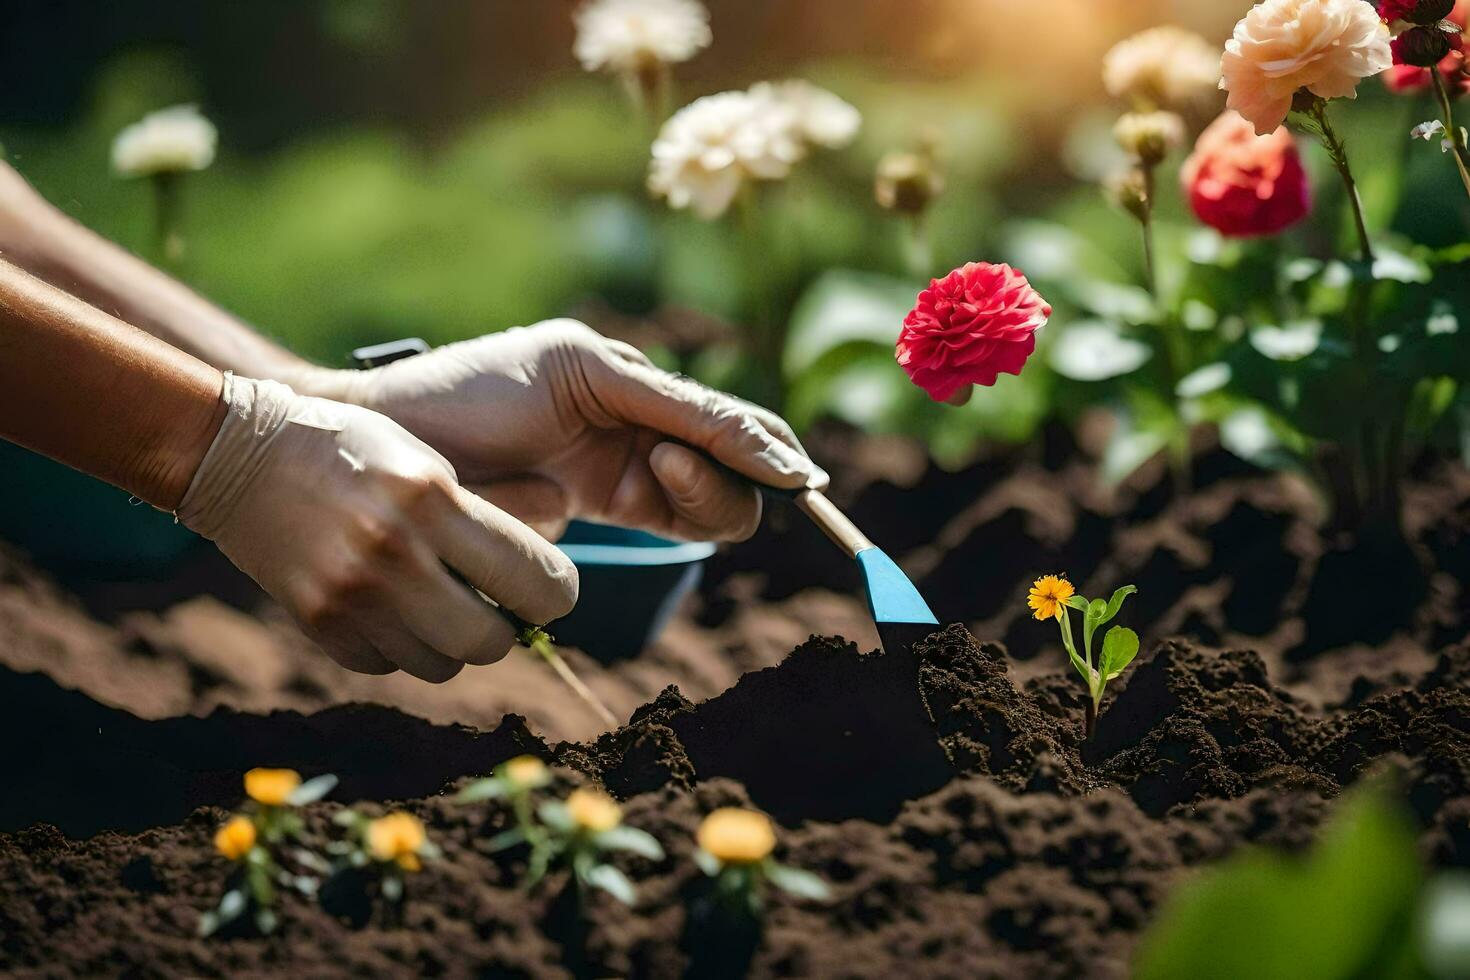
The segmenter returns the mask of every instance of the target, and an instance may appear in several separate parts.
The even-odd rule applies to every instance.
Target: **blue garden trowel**
[[[820,491],[807,488],[788,497],[839,547],[856,560],[863,577],[869,605],[884,651],[891,654],[904,652],[940,628],[937,619],[915,586],[897,564],[875,545]]]

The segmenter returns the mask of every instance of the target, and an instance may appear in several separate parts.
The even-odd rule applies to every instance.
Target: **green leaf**
[[[1420,878],[1413,828],[1394,797],[1380,786],[1359,789],[1346,795],[1312,851],[1304,860],[1259,850],[1243,852],[1178,889],[1166,903],[1140,945],[1132,973],[1136,980],[1165,980],[1182,976],[1200,980],[1250,977],[1254,980],[1295,980],[1308,975],[1321,978],[1402,977],[1404,973],[1387,965],[1403,963],[1403,945],[1413,939],[1412,919]]]
[[[465,804],[482,801],[503,798],[506,794],[506,786],[503,781],[493,777],[488,777],[476,781],[465,787],[455,798],[456,803]]]
[[[564,802],[552,800],[543,802],[538,809],[538,813],[543,823],[555,830],[563,832],[571,832],[575,827],[575,822]]]
[[[811,872],[781,865],[771,861],[765,865],[765,876],[771,884],[796,897],[821,902],[829,900],[831,896],[831,889],[823,879]]]
[[[783,354],[783,371],[788,378],[793,378],[810,368],[828,352],[854,341],[867,341],[881,344],[891,352],[893,342],[922,284],[849,270],[835,269],[825,273],[810,286],[797,302],[789,321],[789,330]]]
[[[1072,663],[1090,689],[1092,681],[1090,672],[1084,660],[1072,650],[1070,648],[1067,652]]]
[[[654,861],[663,860],[664,850],[656,839],[646,832],[630,826],[622,825],[597,835],[595,842],[600,849],[627,851]]]
[[[1137,592],[1136,586],[1129,584],[1116,590],[1106,605],[1105,614],[1099,624],[1104,624],[1112,620],[1117,614],[1127,596]]]
[[[723,868],[722,861],[702,849],[696,849],[693,853],[693,859],[697,867],[707,875],[713,877],[719,874]]]
[[[1089,605],[1089,600],[1085,597],[1079,594],[1074,594],[1065,601],[1065,604],[1070,607],[1085,612]]]
[[[320,800],[333,790],[338,783],[338,778],[332,774],[324,774],[306,781],[298,786],[288,797],[288,803],[293,806],[303,806]]]
[[[502,832],[491,837],[487,842],[486,846],[491,852],[495,852],[513,847],[525,842],[526,836],[523,830],[517,827]]]
[[[1112,627],[1105,636],[1100,661],[1099,672],[1105,681],[1109,681],[1117,677],[1137,655],[1139,648],[1139,638],[1133,630],[1125,627]]]
[[[636,902],[636,890],[631,882],[619,869],[607,864],[599,864],[588,869],[582,877],[588,886],[604,890],[626,905],[633,906]]]

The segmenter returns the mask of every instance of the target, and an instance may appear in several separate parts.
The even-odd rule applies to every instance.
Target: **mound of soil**
[[[628,725],[591,742],[547,748],[513,719],[489,735],[413,721],[381,708],[251,717],[222,711],[203,719],[144,721],[83,703],[42,677],[9,675],[3,689],[39,714],[78,719],[57,729],[54,759],[85,756],[85,727],[102,724],[106,744],[88,771],[100,812],[90,824],[73,808],[74,830],[151,823],[177,805],[169,779],[200,802],[228,803],[244,767],[266,761],[348,776],[335,799],[410,797],[403,805],[423,818],[446,855],[413,879],[403,927],[390,929],[372,915],[355,925],[297,897],[286,899],[283,928],[269,937],[193,938],[196,913],[217,901],[226,865],[210,851],[210,834],[226,812],[211,805],[141,834],[107,830],[80,842],[45,824],[0,835],[0,969],[12,972],[159,976],[226,973],[498,975],[1017,976],[1125,976],[1131,945],[1181,872],[1252,842],[1303,847],[1340,789],[1383,763],[1403,768],[1428,853],[1437,864],[1470,865],[1470,692],[1470,645],[1449,646],[1423,675],[1324,713],[1271,684],[1260,656],[1170,641],[1146,653],[1104,706],[1097,737],[1083,746],[1072,683],[1057,671],[1017,685],[1005,650],[952,625],[904,655],[865,654],[841,640],[814,638],[777,667],[750,674],[728,692],[696,705],[670,689],[637,711]],[[595,895],[581,916],[561,872],[528,894],[518,887],[526,854],[488,849],[507,817],[494,803],[461,807],[427,787],[453,788],[511,754],[531,750],[560,762],[557,789],[597,779],[626,800],[627,821],[656,835],[669,853],[664,861],[617,859],[641,890],[636,910]],[[824,906],[773,894],[763,932],[732,931],[694,914],[707,883],[690,861],[694,827],[714,807],[753,802],[782,821],[782,860],[823,874],[835,893]],[[331,801],[308,807],[309,842],[319,847],[333,835]],[[14,795],[53,798],[55,786],[22,773]],[[12,827],[46,805],[5,813]]]

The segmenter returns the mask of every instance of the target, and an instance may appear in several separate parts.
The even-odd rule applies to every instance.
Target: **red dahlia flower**
[[[1000,373],[1018,374],[1035,348],[1035,331],[1046,323],[1053,309],[1031,286],[1024,275],[1006,264],[970,263],[935,281],[919,295],[917,305],[906,317],[896,347],[897,360],[915,384],[924,389],[936,401],[948,401],[971,384],[993,385]]]
[[[1181,171],[1182,186],[1197,217],[1205,224],[1231,237],[1263,236],[1278,233],[1306,216],[1311,208],[1311,188],[1292,135],[1283,127],[1266,136],[1256,136],[1253,125],[1233,111],[1227,111],[1204,130]]]
[[[1380,16],[1386,23],[1392,23],[1401,20],[1407,20],[1414,12],[1418,4],[1418,0],[1383,0],[1379,5]]]

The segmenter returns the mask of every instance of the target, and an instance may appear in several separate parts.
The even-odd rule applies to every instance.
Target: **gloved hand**
[[[486,595],[529,622],[541,624],[566,614],[577,601],[577,570],[563,554],[522,523],[459,486],[453,466],[390,419],[362,408],[299,395],[283,384],[225,376],[226,417],[177,511],[181,522],[215,542],[232,561],[282,603],[335,661],[360,673],[387,673],[399,668],[435,683],[452,678],[465,665],[499,661],[513,645],[515,629],[508,620],[444,569],[446,563]]]
[[[383,412],[440,452],[454,465],[465,485],[529,522],[550,522],[581,517],[685,539],[741,540],[753,534],[761,516],[760,496],[749,483],[710,463],[710,457],[751,480],[780,488],[825,487],[829,478],[809,460],[786,423],[767,410],[658,369],[634,347],[604,338],[576,320],[554,320],[439,348],[421,355],[366,371],[313,371],[298,382],[302,389]]]

